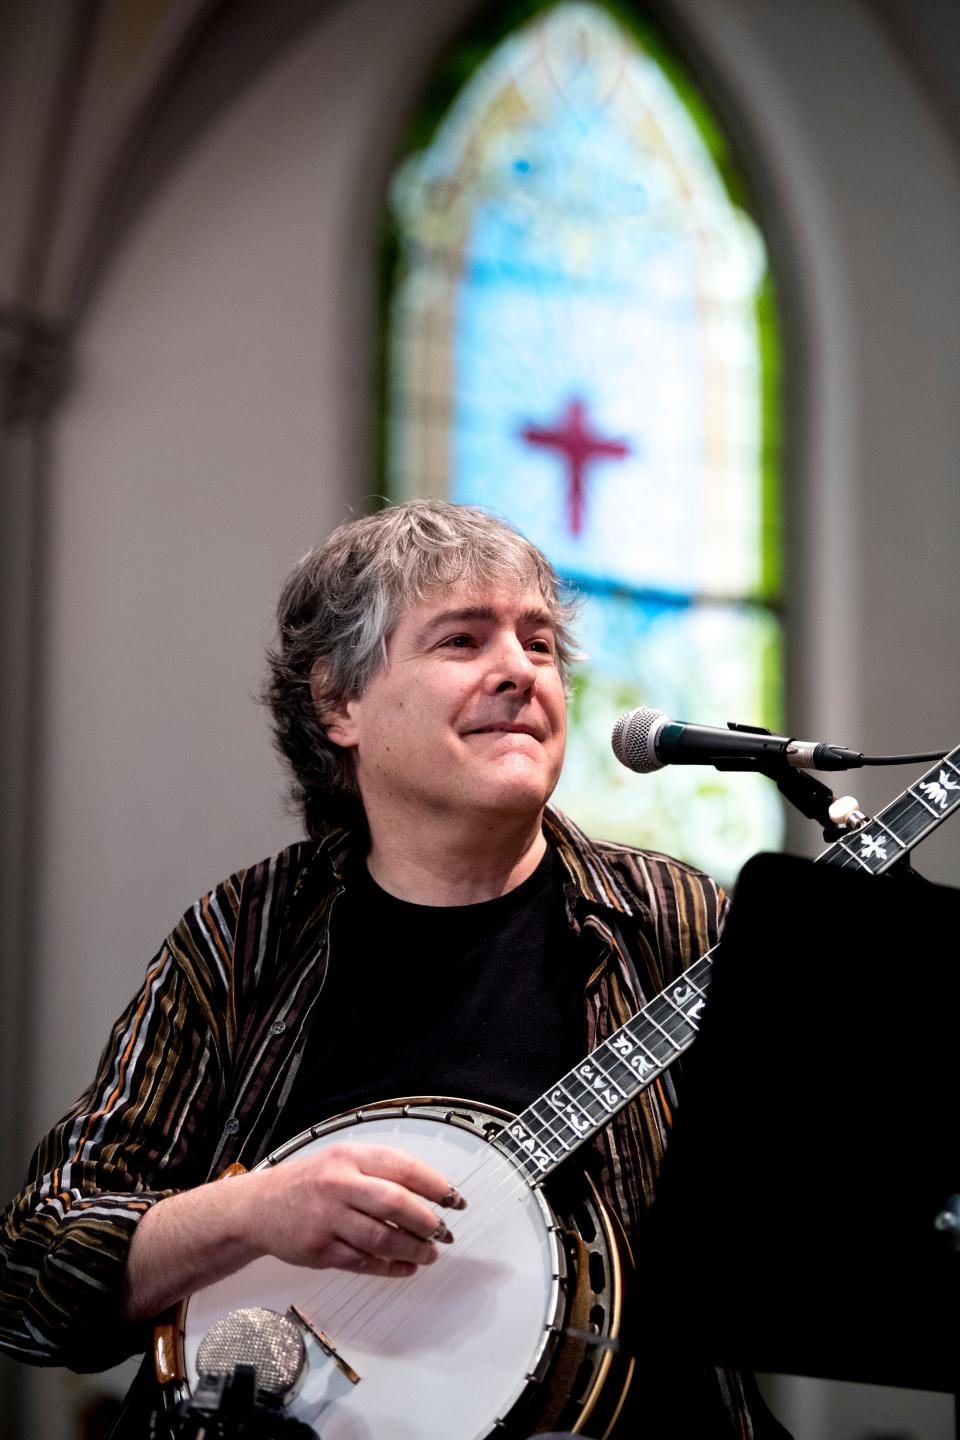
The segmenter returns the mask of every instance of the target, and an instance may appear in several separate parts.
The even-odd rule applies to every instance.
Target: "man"
[[[400,1279],[439,1262],[451,1232],[440,1216],[466,1203],[446,1175],[396,1149],[351,1143],[225,1182],[216,1178],[230,1162],[252,1166],[282,1142],[325,1117],[394,1095],[463,1095],[518,1112],[714,942],[722,899],[709,879],[666,857],[591,842],[546,805],[562,770],[565,738],[565,683],[573,654],[569,610],[543,554],[482,510],[416,500],[342,526],[302,561],[283,591],[269,690],[278,744],[292,768],[310,839],[234,876],[188,911],[149,967],[144,988],[116,1024],[93,1085],[36,1151],[27,1186],[4,1216],[1,1344],[27,1360],[99,1369],[145,1344],[152,1316],[258,1256]],[[602,1133],[597,1159],[606,1199],[634,1231],[653,1195],[674,1098],[663,1082],[624,1110]],[[758,1435],[738,1376],[683,1371],[678,1392],[642,1376],[631,1403],[651,1436]]]

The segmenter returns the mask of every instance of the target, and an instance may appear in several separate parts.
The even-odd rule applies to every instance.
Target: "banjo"
[[[710,985],[715,950],[708,952],[516,1117],[469,1101],[426,1097],[394,1099],[329,1119],[287,1142],[258,1166],[264,1169],[347,1140],[394,1146],[428,1161],[469,1196],[469,1208],[444,1217],[457,1242],[437,1263],[404,1280],[293,1266],[266,1255],[187,1298],[177,1309],[175,1322],[156,1327],[155,1366],[170,1415],[199,1383],[197,1352],[204,1337],[224,1317],[251,1304],[294,1317],[303,1331],[308,1364],[288,1412],[327,1440],[474,1440],[563,1429],[608,1436],[627,1396],[634,1363],[618,1346],[631,1283],[632,1262],[624,1233],[586,1173],[562,1164],[694,1042]],[[959,746],[881,812],[822,852],[819,862],[882,874],[900,860],[960,804]]]

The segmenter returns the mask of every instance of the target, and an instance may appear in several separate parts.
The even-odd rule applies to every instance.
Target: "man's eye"
[[[468,648],[474,643],[472,635],[466,634],[458,634],[447,638],[443,644],[451,648]]]
[[[529,642],[530,648],[534,650],[538,653],[549,654],[553,654],[553,646],[550,640],[543,638],[537,638]]]

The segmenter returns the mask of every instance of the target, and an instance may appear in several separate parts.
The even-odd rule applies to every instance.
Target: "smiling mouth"
[[[538,740],[539,736],[530,726],[521,725],[500,724],[481,727],[471,730],[469,734],[484,734],[488,733],[499,734],[522,734]]]

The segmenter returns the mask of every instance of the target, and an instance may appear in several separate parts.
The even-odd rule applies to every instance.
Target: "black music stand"
[[[704,1360],[772,1371],[955,1392],[960,1378],[960,1259],[955,1228],[960,1192],[960,893],[908,876],[878,877],[782,856],[760,856],[745,866],[718,956],[700,1035],[682,1065],[679,1109],[654,1218],[645,1292],[654,1315],[662,1304]]]

